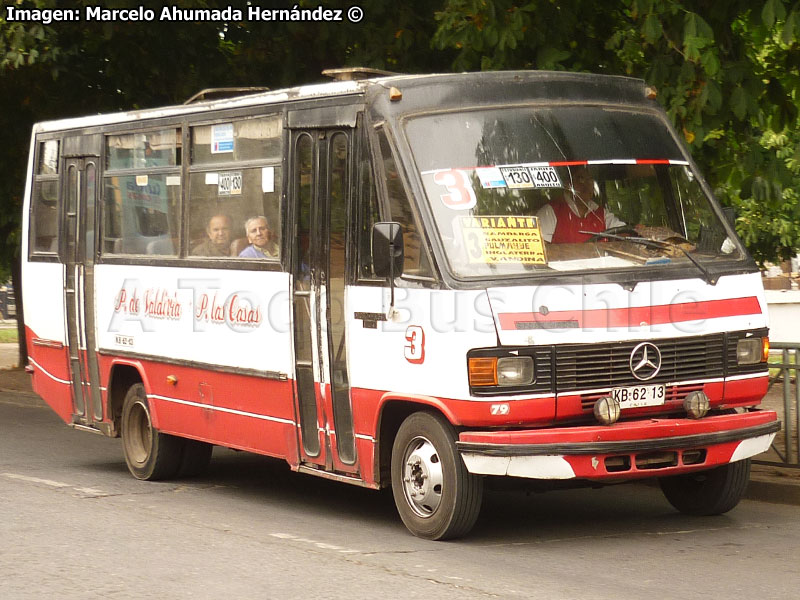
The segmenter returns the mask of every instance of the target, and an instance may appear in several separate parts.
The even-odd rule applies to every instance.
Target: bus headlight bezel
[[[736,348],[736,359],[738,365],[749,365],[758,364],[767,360],[769,351],[769,338],[763,337],[752,337],[738,340]]]

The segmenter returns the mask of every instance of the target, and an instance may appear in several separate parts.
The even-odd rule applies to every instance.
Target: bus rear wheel
[[[473,526],[479,514],[482,498],[483,482],[481,478],[468,472],[455,446],[457,435],[452,425],[439,415],[427,412],[418,412],[409,416],[401,425],[395,438],[392,450],[391,467],[393,496],[400,516],[407,528],[418,537],[434,540],[450,539],[465,535]]]
[[[663,493],[672,506],[684,514],[700,516],[718,515],[729,511],[737,505],[745,493],[750,477],[751,460],[749,458],[704,471],[682,475],[661,478],[659,482]]]
[[[155,480],[166,479],[176,476],[180,467],[184,440],[160,432],[153,428],[150,411],[143,384],[137,383],[129,387],[123,403],[121,435],[126,463],[133,476],[141,480]]]

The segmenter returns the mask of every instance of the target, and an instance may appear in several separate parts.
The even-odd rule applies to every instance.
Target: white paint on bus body
[[[97,344],[99,348],[108,352],[125,351],[156,357],[167,357],[223,366],[291,374],[293,370],[289,291],[290,279],[287,273],[272,271],[249,271],[99,264],[95,267],[96,287]]]

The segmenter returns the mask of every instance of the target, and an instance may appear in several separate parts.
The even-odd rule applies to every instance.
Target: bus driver
[[[626,225],[610,211],[599,206],[593,199],[596,184],[587,167],[579,166],[570,168],[570,185],[565,186],[562,196],[543,206],[538,213],[542,236],[547,243],[578,243],[587,241],[593,234],[580,232],[599,233],[614,227]]]

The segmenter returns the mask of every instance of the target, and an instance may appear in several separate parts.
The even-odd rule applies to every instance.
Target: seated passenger
[[[617,218],[612,212],[601,207],[592,199],[595,193],[595,182],[586,166],[570,167],[571,181],[566,181],[562,196],[543,206],[538,213],[542,237],[548,243],[576,243],[588,241],[594,233],[600,233],[613,227],[625,226],[624,222]],[[578,233],[582,231],[593,233]]]
[[[250,243],[239,255],[239,257],[250,258],[278,258],[278,247],[272,239],[272,233],[269,227],[267,218],[263,215],[249,218],[245,223],[245,229],[247,238]]]
[[[192,249],[191,254],[196,256],[225,257],[229,256],[229,249],[232,225],[231,218],[223,214],[219,214],[212,217],[209,221],[206,230],[208,238]]]

